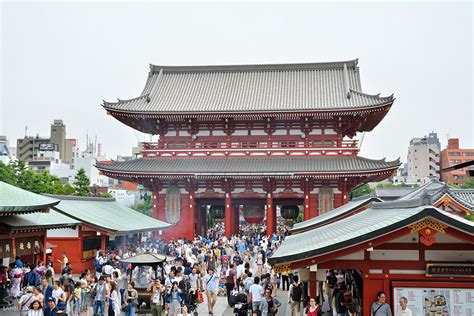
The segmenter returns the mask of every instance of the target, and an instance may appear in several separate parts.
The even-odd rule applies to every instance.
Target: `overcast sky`
[[[473,41],[472,6],[471,2],[421,3],[270,3],[219,3],[136,3],[132,1],[115,3],[54,3],[2,2],[2,34],[0,135],[5,133],[13,146],[28,126],[28,135],[49,135],[50,125],[54,119],[63,119],[67,127],[67,137],[78,139],[80,147],[85,147],[86,132],[97,137],[109,157],[131,154],[131,148],[144,136],[107,115],[100,105],[103,99],[111,101],[138,96],[144,86],[150,63],[162,65],[241,64],[250,63],[291,63],[347,60],[359,58],[363,91],[367,93],[395,94],[396,100],[388,115],[372,132],[365,135],[361,155],[369,158],[406,159],[408,140],[436,131],[444,148],[448,135],[461,138],[461,147],[473,148]]]

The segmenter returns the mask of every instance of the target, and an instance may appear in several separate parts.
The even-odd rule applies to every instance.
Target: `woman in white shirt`
[[[28,311],[28,316],[44,316],[44,314],[42,306],[40,302],[39,301],[35,301],[31,303],[31,304]]]

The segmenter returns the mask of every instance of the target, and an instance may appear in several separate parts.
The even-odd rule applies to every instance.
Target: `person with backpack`
[[[335,291],[333,296],[334,300],[334,307],[336,312],[338,316],[346,316],[348,313],[347,307],[345,303],[345,299],[344,294],[346,290],[346,287],[342,283]]]
[[[385,292],[381,291],[377,293],[377,301],[374,302],[371,307],[371,316],[392,316],[390,305],[386,303],[386,297]]]
[[[300,315],[301,307],[301,303],[303,296],[303,287],[299,280],[298,276],[294,275],[296,276],[293,276],[293,282],[290,286],[288,294],[288,303],[290,306],[290,315],[292,316],[296,315]]]

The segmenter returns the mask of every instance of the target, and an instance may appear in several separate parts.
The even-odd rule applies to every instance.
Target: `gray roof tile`
[[[306,231],[306,230],[322,226],[326,224],[334,221],[349,214],[354,211],[356,211],[361,208],[369,204],[373,201],[381,201],[381,199],[374,197],[364,198],[366,199],[357,200],[353,200],[339,207],[324,214],[315,217],[305,221],[295,224],[292,229],[292,233]]]
[[[297,64],[253,65],[218,66],[158,66],[152,65],[145,87],[141,95],[132,99],[115,102],[104,102],[103,106],[108,110],[123,112],[144,113],[216,113],[229,112],[319,111],[345,109],[354,109],[386,105],[393,103],[393,96],[383,97],[362,93],[359,70],[356,60],[341,62]]]
[[[150,174],[172,174],[215,175],[221,176],[230,175],[267,175],[289,174],[328,173],[336,173],[371,172],[394,169],[400,165],[399,160],[392,161],[388,162],[384,160],[373,160],[356,156],[319,156],[315,157],[269,157],[237,158],[233,157],[223,158],[214,158],[210,159],[206,158],[142,158],[123,162],[103,163],[97,163],[96,165],[99,170],[112,172],[125,173]]]

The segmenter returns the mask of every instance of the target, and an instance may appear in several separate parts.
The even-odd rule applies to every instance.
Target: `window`
[[[449,152],[449,156],[461,156],[461,153],[459,152]]]
[[[453,175],[453,178],[456,180],[463,180],[464,178],[464,176],[462,175]]]
[[[474,152],[464,152],[463,155],[466,156],[474,156]]]

